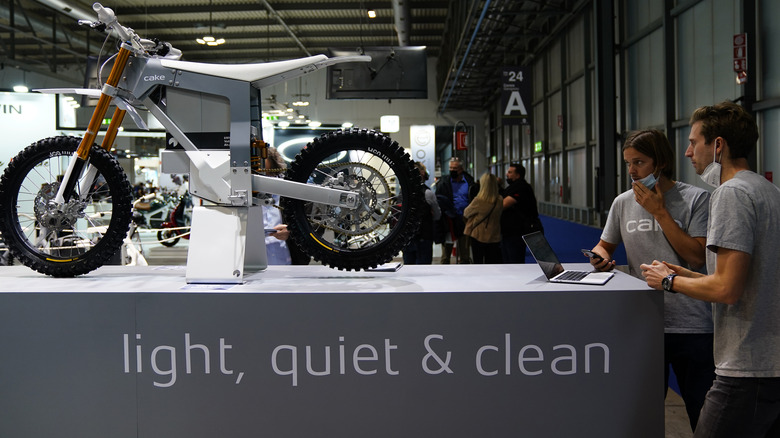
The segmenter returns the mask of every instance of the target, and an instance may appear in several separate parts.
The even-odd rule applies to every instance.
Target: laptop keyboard
[[[591,272],[581,271],[566,271],[556,278],[555,280],[578,281],[587,276]]]

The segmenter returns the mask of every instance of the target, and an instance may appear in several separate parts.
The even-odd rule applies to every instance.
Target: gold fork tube
[[[110,123],[101,145],[102,148],[109,152],[117,136],[120,127],[126,112],[127,111],[116,108],[111,119]]]
[[[87,159],[92,145],[95,141],[104,117],[110,105],[112,97],[102,92],[94,111],[86,132],[77,150],[77,156],[83,160]],[[118,83],[129,59],[130,51],[122,46],[115,61],[106,84],[115,87]]]

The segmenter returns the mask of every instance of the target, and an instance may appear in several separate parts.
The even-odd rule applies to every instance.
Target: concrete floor
[[[667,394],[665,402],[665,438],[689,438],[693,436],[689,423],[682,398],[675,392],[670,389]]]

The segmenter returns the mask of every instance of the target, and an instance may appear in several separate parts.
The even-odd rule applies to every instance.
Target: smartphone
[[[592,251],[585,249],[581,249],[582,253],[593,259],[598,260],[596,261],[601,261],[604,259],[599,255],[597,254]]]
[[[277,232],[280,231],[274,228],[266,228],[264,229],[265,235],[269,235]]]

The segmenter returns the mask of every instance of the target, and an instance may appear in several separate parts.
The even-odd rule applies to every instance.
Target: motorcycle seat
[[[290,79],[333,64],[344,62],[367,62],[371,60],[371,56],[349,56],[329,58],[323,54],[303,58],[273,62],[244,64],[216,64],[184,61],[167,59],[160,59],[161,66],[167,68],[225,78],[255,83],[260,82],[252,85],[259,87]]]

